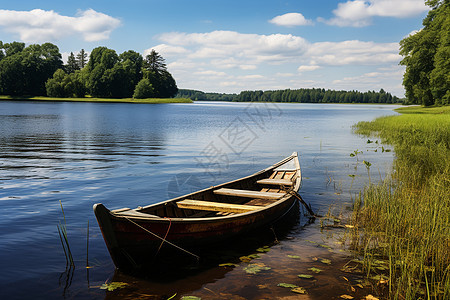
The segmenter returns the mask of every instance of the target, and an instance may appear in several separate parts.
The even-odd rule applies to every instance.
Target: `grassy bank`
[[[27,101],[56,101],[61,102],[59,101],[72,102],[93,102],[116,103],[138,103],[149,104],[172,103],[190,103],[194,102],[190,99],[184,98],[154,98],[142,99],[124,98],[120,99],[104,98],[94,98],[90,97],[82,98],[63,98],[41,97],[18,97],[4,96],[0,96],[0,100],[17,100],[22,101],[26,100]]]
[[[381,280],[373,288],[387,299],[450,299],[450,115],[450,107],[423,108],[419,107],[400,108],[402,115],[379,118],[372,122],[360,122],[355,127],[356,133],[378,137],[394,146],[396,155],[392,175],[381,184],[365,186],[362,196],[362,205],[355,205],[353,216],[353,241],[355,249],[364,257],[364,268],[368,275],[379,274]]]

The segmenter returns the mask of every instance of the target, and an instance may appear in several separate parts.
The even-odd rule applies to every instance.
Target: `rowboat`
[[[179,250],[197,256],[190,251],[218,243],[263,227],[268,227],[272,224],[286,215],[295,208],[299,198],[297,193],[301,186],[302,176],[297,152],[271,166],[252,175],[161,202],[133,209],[127,208],[109,210],[101,203],[95,204],[93,208],[104,239],[115,266],[120,269],[133,269],[142,265],[149,257],[153,257],[166,249]]]

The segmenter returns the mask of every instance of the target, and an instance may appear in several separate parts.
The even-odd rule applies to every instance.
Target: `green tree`
[[[158,73],[163,73],[161,72],[167,71],[165,61],[163,57],[154,50],[152,49],[150,54],[145,57],[144,66],[144,68],[150,71]]]
[[[87,62],[87,56],[88,56],[84,49],[80,49],[82,50],[77,54],[76,59],[79,69],[83,69],[85,66]]]
[[[406,66],[403,82],[408,100],[412,103],[417,104],[421,104],[426,106],[447,101],[449,95],[447,96],[450,84],[448,56],[450,52],[449,37],[450,0],[445,0],[441,1],[437,0],[433,0],[425,2],[432,8],[426,17],[423,21],[424,28],[417,32],[403,39],[400,43],[400,54],[404,57],[400,64]]]
[[[76,59],[75,55],[71,52],[68,58],[67,63],[64,68],[67,73],[74,73],[75,71],[80,69],[80,68]]]
[[[137,99],[141,99],[150,98],[154,97],[154,90],[151,83],[150,82],[147,78],[143,78],[143,79],[139,81],[139,82],[136,86],[133,96],[133,98]]]

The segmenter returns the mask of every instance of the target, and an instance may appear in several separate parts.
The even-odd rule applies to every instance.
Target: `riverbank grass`
[[[119,99],[109,98],[96,98],[92,97],[78,98],[64,98],[42,97],[20,97],[4,96],[0,96],[0,100],[7,100],[30,101],[38,101],[69,102],[88,102],[111,103],[131,103],[150,104],[173,103],[190,103],[194,102],[190,99],[184,98],[149,98],[145,99],[123,98]]]
[[[390,299],[450,299],[450,107],[438,107],[430,108],[412,107],[399,109],[402,115],[379,118],[372,122],[360,122],[355,127],[356,133],[368,136],[375,136],[394,146],[396,155],[392,175],[381,184],[365,186],[362,197],[363,206],[356,205],[353,217],[353,246],[364,258],[364,266],[369,278],[377,273],[382,279],[376,286],[381,294]],[[384,269],[373,261],[384,261]]]

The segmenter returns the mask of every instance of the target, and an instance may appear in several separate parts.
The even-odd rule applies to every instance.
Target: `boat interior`
[[[225,216],[243,213],[258,210],[277,201],[293,189],[296,184],[296,180],[301,176],[300,171],[290,165],[292,161],[288,161],[289,166],[286,164],[274,169],[270,169],[257,175],[230,182],[222,185],[193,193],[168,201],[135,209],[131,209],[127,208],[111,211],[114,215],[119,216],[146,218],[201,218]]]

